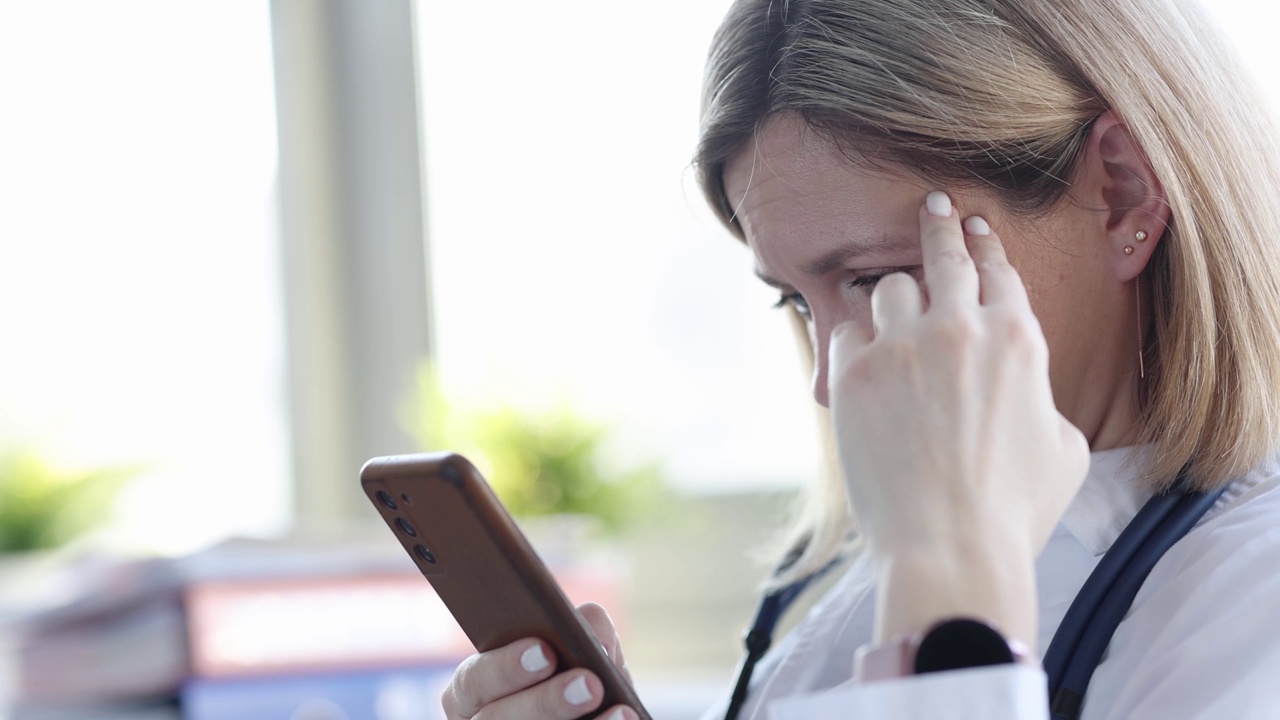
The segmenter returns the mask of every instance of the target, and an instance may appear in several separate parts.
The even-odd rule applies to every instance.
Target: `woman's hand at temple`
[[[909,275],[899,273],[882,278],[872,296],[873,329],[847,322],[833,330],[830,346],[829,398],[841,462],[858,520],[881,577],[877,641],[914,632],[946,617],[965,616],[983,619],[1031,646],[1035,642],[1037,616],[1034,561],[1086,475],[1089,449],[1084,436],[1057,411],[1050,388],[1047,347],[1020,277],[1007,261],[1001,241],[980,217],[961,220],[946,194],[934,192],[920,211],[924,289]]]
[[[530,638],[487,652],[471,656],[458,667],[441,700],[448,720],[503,720],[570,719],[591,715],[607,720],[636,720],[637,714],[625,706],[599,708],[603,695],[602,684],[596,675],[584,668],[572,669],[553,676],[556,659],[550,646],[541,640]],[[579,611],[586,620],[614,663],[630,680],[616,631],[605,610],[596,604],[589,603],[579,607]]]

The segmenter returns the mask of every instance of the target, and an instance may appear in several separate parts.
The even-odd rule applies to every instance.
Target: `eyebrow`
[[[839,268],[850,258],[873,252],[889,250],[919,243],[917,239],[902,235],[890,235],[886,234],[867,242],[848,242],[821,255],[800,267],[803,273],[812,277],[819,277]],[[767,276],[757,269],[756,274],[760,280],[771,286],[780,288],[786,284]]]

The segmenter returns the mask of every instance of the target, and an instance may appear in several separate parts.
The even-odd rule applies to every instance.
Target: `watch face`
[[[1016,658],[1007,640],[996,630],[983,622],[967,619],[954,619],[942,622],[930,629],[919,644],[914,663],[914,672],[918,674],[948,670],[1014,663]]]

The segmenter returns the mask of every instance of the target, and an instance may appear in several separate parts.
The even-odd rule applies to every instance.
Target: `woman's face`
[[[1046,219],[1032,220],[1009,215],[991,193],[932,186],[906,172],[874,171],[859,167],[792,117],[783,115],[766,124],[753,146],[727,164],[725,190],[756,259],[757,274],[806,317],[816,360],[812,387],[816,401],[827,406],[827,349],[832,329],[846,320],[871,325],[870,298],[876,280],[892,271],[905,271],[922,281],[918,212],[929,190],[948,191],[962,217],[981,214],[1002,238],[1010,260],[1026,286],[1050,350],[1051,380],[1058,409],[1092,440],[1132,378],[1137,365],[1135,287],[1119,282],[1106,258],[1105,215],[1069,204]]]

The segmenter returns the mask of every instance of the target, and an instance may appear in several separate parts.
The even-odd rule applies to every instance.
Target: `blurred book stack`
[[[398,547],[386,542],[375,549],[346,546],[325,548],[237,541],[184,558],[129,562],[101,571],[84,583],[82,596],[67,605],[29,616],[19,626],[12,720],[402,720],[440,717],[439,698],[457,663],[474,650],[439,599]],[[571,567],[554,570],[570,597],[611,602],[618,596],[613,574]]]

